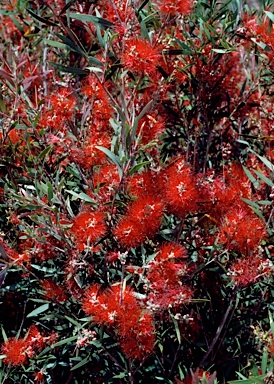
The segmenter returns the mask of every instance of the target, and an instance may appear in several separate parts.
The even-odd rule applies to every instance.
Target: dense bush
[[[273,278],[274,165],[273,128],[274,124],[273,89],[274,53],[273,5],[267,2],[167,0],[21,1],[5,0],[0,10],[1,56],[0,78],[1,150],[0,188],[1,256],[1,316],[2,336],[0,368],[1,383],[224,383],[237,379],[245,384],[273,382],[274,327],[272,318],[274,293]]]

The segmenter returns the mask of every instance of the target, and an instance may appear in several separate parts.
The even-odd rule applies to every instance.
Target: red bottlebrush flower
[[[150,195],[155,196],[159,195],[158,178],[157,180],[158,175],[155,173],[149,170],[141,173],[137,173],[128,178],[128,182],[127,186],[129,190],[130,195],[133,196]]]
[[[128,358],[141,361],[149,355],[153,351],[156,338],[155,333],[154,325],[152,316],[146,312],[142,315],[140,311],[137,322],[131,327],[126,327],[126,332],[121,335],[120,340],[120,344],[123,351]]]
[[[70,156],[72,160],[77,162],[86,169],[88,169],[94,166],[99,165],[106,163],[107,156],[104,152],[97,148],[97,146],[102,146],[106,148],[110,148],[110,138],[108,134],[100,132],[93,132],[87,141],[81,149],[78,148],[71,153]]]
[[[74,224],[70,230],[73,235],[75,239],[75,243],[80,250],[84,250],[85,244],[89,241],[90,245],[91,244],[99,240],[106,232],[106,224],[104,218],[104,214],[101,212],[82,212],[76,216],[74,220]]]
[[[41,282],[41,284],[40,284],[42,288],[45,292],[44,295],[47,299],[55,301],[62,302],[66,301],[68,298],[68,297],[62,286],[58,285],[51,280],[48,279]]]
[[[159,9],[162,13],[167,14],[173,16],[180,14],[184,15],[188,14],[192,11],[193,5],[193,0],[156,0],[155,2]]]
[[[151,238],[155,235],[161,224],[161,219],[163,215],[164,208],[164,204],[158,200],[156,196],[140,196],[136,201],[131,204],[128,210],[128,214],[122,218],[114,230],[113,233],[116,237],[119,243],[127,248],[136,247],[142,244],[147,237]]]
[[[149,282],[149,291],[147,303],[148,307],[153,310],[163,310],[173,306],[177,307],[185,303],[189,302],[194,292],[188,287],[181,284],[180,278],[186,271],[186,264],[181,260],[187,257],[185,249],[178,244],[174,243],[167,243],[162,246],[159,252],[153,260],[148,264],[148,274],[147,278]]]
[[[112,264],[116,262],[119,258],[120,256],[120,252],[111,252],[107,255],[106,260],[111,264]]]
[[[123,65],[128,69],[134,72],[140,72],[148,75],[152,74],[156,71],[156,67],[160,64],[161,56],[159,52],[158,48],[152,46],[149,42],[145,40],[140,38],[132,37],[125,41],[125,47],[124,51],[121,56],[121,60]]]
[[[23,339],[10,338],[2,345],[1,349],[1,353],[6,355],[5,359],[4,357],[4,362],[8,364],[15,365],[13,366],[24,364],[27,362],[27,353],[26,353],[29,346],[28,342]]]
[[[34,374],[34,381],[38,383],[43,383],[45,378],[44,373],[44,371],[42,370],[39,371]]]
[[[46,338],[41,334],[36,325],[32,325],[29,329],[27,336],[25,339],[28,344],[34,349],[37,351],[40,351],[45,347],[46,343]]]
[[[196,185],[196,181],[192,173],[189,165],[183,160],[179,160],[169,168],[166,172],[166,176],[162,186],[163,194],[169,210],[172,213],[179,216],[185,216],[187,213],[195,211],[197,209],[198,191]]]
[[[71,119],[74,112],[74,108],[76,104],[76,98],[72,95],[73,91],[71,89],[64,87],[60,87],[56,92],[49,96],[48,101],[50,106],[49,109],[43,108],[39,121],[40,127],[45,128],[51,128],[55,129],[59,131],[64,129],[67,120]]]
[[[229,271],[229,275],[234,282],[238,285],[242,286],[246,286],[250,284],[255,282],[262,277],[270,275],[273,271],[273,266],[272,262],[268,259],[263,261],[259,256],[247,256],[249,257],[239,259],[230,267]]]
[[[104,323],[110,326],[115,324],[116,329],[118,329],[118,333],[122,349],[129,358],[142,360],[146,355],[152,351],[155,339],[153,319],[139,304],[133,294],[133,291],[129,288],[121,290],[121,286],[113,286],[109,289],[100,293],[98,285],[92,285],[86,292],[85,298],[83,301],[83,309],[87,314],[92,315],[94,321],[100,324]]]
[[[171,242],[162,245],[160,250],[155,259],[156,260],[160,262],[163,261],[173,261],[177,259],[184,259],[188,257],[186,249],[181,246],[180,244]]]
[[[257,248],[259,244],[263,237],[267,235],[265,228],[265,224],[263,220],[258,217],[255,213],[253,213],[249,207],[241,206],[233,206],[223,218],[221,227],[220,228],[220,242],[225,243],[228,249],[235,249],[239,251],[244,254],[246,254],[252,251]]]
[[[142,145],[145,145],[155,139],[164,132],[165,126],[165,121],[163,117],[159,114],[159,116],[155,113],[147,115],[145,117],[141,119],[138,125],[137,134],[141,136],[141,141]]]

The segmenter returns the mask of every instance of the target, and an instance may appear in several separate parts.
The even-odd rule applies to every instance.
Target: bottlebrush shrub
[[[270,334],[273,305],[273,203],[274,193],[273,170],[273,8],[270,2],[254,9],[247,2],[149,1],[99,0],[95,2],[35,1],[5,1],[0,12],[1,24],[0,110],[1,116],[0,146],[1,302],[1,383],[136,383],[159,382],[172,383],[225,382],[236,379],[238,371],[255,374],[246,362],[266,360],[252,330],[259,324],[263,333]],[[273,341],[270,337],[267,347],[270,354],[273,350]]]

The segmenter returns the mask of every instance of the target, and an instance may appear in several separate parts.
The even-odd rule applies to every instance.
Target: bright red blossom
[[[183,14],[183,15],[187,14],[191,12],[193,7],[193,0],[156,0],[155,2],[162,13],[167,14],[173,16],[179,14]]]
[[[148,41],[141,38],[132,37],[125,41],[125,47],[124,51],[121,56],[121,60],[123,65],[128,69],[135,72],[139,71],[144,74],[151,74],[156,71],[156,67],[160,64],[161,56],[159,53],[158,48],[152,46]]]
[[[26,352],[29,345],[28,342],[23,339],[10,338],[2,345],[1,349],[1,353],[6,355],[5,359],[4,360],[7,364],[18,365],[25,364],[27,360],[27,354]]]
[[[165,173],[162,183],[162,191],[163,195],[168,207],[168,210],[172,213],[179,216],[184,216],[190,212],[196,211],[197,207],[197,201],[199,196],[196,184],[196,181],[190,167],[183,159],[180,159],[171,165]]]
[[[233,206],[223,218],[221,227],[220,228],[220,236],[219,241],[226,244],[226,247],[230,250],[235,249],[239,251],[244,254],[252,251],[257,248],[259,244],[263,237],[267,235],[265,228],[265,224],[263,220],[259,218],[256,214],[252,212],[250,208],[246,206],[239,205],[237,206]]]
[[[229,274],[232,280],[237,284],[241,286],[246,286],[251,284],[255,282],[262,277],[264,277],[273,273],[273,263],[269,260],[263,260],[258,256],[249,256],[244,259],[239,259],[231,266]]]
[[[147,195],[149,196],[142,195],[134,202],[130,206],[126,215],[119,222],[113,232],[119,243],[127,248],[135,247],[141,245],[147,238],[151,238],[155,235],[161,224],[161,219],[163,215],[164,205],[160,198],[160,197]]]
[[[75,239],[76,246],[81,250],[85,249],[85,245],[88,241],[91,244],[99,240],[106,232],[106,225],[103,212],[92,212],[86,211],[77,215],[74,220],[74,224],[70,230],[73,235]]]
[[[167,243],[162,245],[159,252],[153,260],[148,264],[148,273],[147,278],[149,282],[149,292],[147,302],[147,306],[153,310],[163,310],[172,307],[178,307],[188,302],[193,295],[192,289],[186,286],[181,284],[181,278],[186,272],[186,263],[182,260],[187,257],[186,251],[183,247],[176,243]]]
[[[58,285],[51,280],[48,279],[41,282],[41,286],[44,291],[44,295],[47,299],[56,301],[61,302],[67,301],[68,297],[63,287],[59,285]]]
[[[92,316],[94,321],[100,324],[104,323],[109,326],[114,326],[118,329],[118,333],[121,347],[124,352],[129,358],[142,360],[152,351],[155,340],[153,319],[150,314],[145,311],[139,304],[133,294],[133,291],[129,288],[121,290],[120,286],[113,286],[109,289],[100,293],[99,286],[93,284],[86,292],[85,298],[83,301],[83,310],[88,314]]]

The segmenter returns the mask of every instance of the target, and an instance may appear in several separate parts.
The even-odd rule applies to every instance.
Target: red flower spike
[[[164,197],[168,206],[169,211],[174,214],[180,216],[185,216],[187,213],[195,211],[197,208],[197,203],[199,195],[196,185],[196,181],[192,173],[189,165],[183,160],[179,160],[169,168],[166,172],[166,176],[163,182],[163,191]]]
[[[75,237],[75,242],[77,246],[80,250],[84,250],[85,244],[89,241],[90,245],[91,244],[99,240],[106,232],[106,224],[104,218],[104,214],[101,212],[82,212],[76,216],[74,220],[74,224],[70,231]]]
[[[10,338],[2,345],[1,349],[1,353],[6,355],[5,359],[4,357],[4,362],[8,364],[15,365],[13,366],[24,364],[27,362],[27,356],[26,352],[29,346],[29,345],[27,341],[23,339]]]
[[[134,72],[138,71],[144,74],[153,74],[156,70],[157,65],[159,65],[161,59],[161,55],[159,53],[158,48],[153,47],[148,41],[140,38],[132,37],[125,41],[125,47],[124,51],[121,56],[121,60],[123,65],[128,69]]]
[[[142,196],[130,205],[128,210],[128,214],[122,218],[114,230],[113,233],[121,245],[127,248],[136,247],[142,244],[147,238],[151,238],[155,235],[161,224],[161,219],[163,215],[164,208],[164,204],[154,196]]]
[[[183,14],[184,15],[189,14],[192,10],[194,1],[192,0],[156,0],[156,3],[160,11],[164,14],[171,15],[169,16],[174,16],[179,14]]]
[[[247,286],[257,281],[261,277],[269,275],[273,273],[273,263],[269,260],[263,260],[259,258],[261,257],[255,256],[249,256],[244,259],[239,259],[231,266],[229,274],[231,278],[237,285],[242,286]]]
[[[45,293],[44,294],[44,295],[47,299],[55,301],[62,302],[66,301],[68,298],[68,297],[62,286],[58,285],[51,280],[49,279],[41,282],[41,284],[40,284]]]
[[[251,252],[258,247],[260,242],[267,234],[265,230],[265,222],[261,219],[246,206],[240,206],[235,206],[230,209],[227,214],[223,217],[222,224],[220,228],[220,236],[219,240],[221,243],[225,243],[228,249],[231,250],[235,249],[239,251],[244,254]]]

